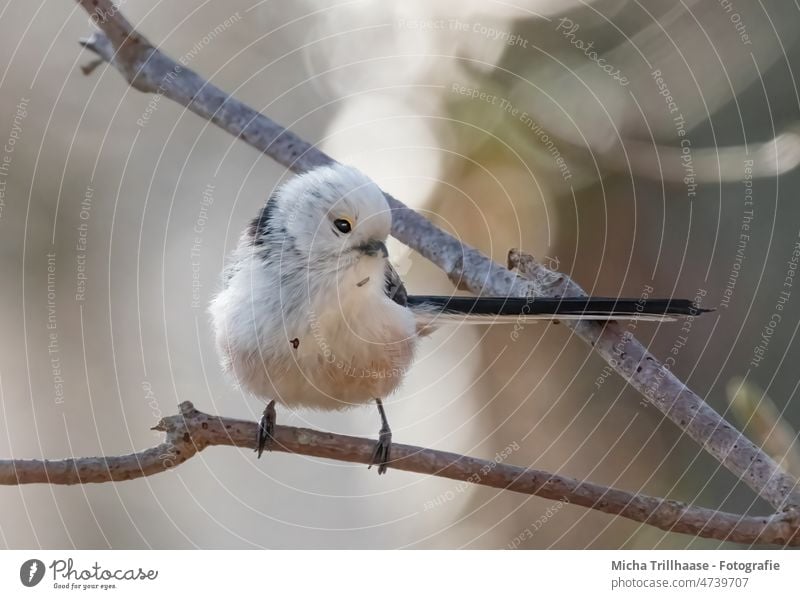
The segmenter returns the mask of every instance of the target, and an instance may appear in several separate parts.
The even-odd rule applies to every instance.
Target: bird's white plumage
[[[371,180],[354,168],[339,165],[318,169],[290,180],[274,194],[264,215],[243,234],[226,275],[225,286],[209,306],[223,367],[244,389],[264,399],[273,399],[288,406],[335,410],[385,397],[398,386],[412,359],[417,338],[414,313],[385,295],[386,254],[374,250],[376,242],[385,242],[391,227],[391,211],[381,191]],[[339,218],[352,222],[352,232],[343,234],[332,224]]]

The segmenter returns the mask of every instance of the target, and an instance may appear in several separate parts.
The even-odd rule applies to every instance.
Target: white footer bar
[[[122,597],[165,596],[169,593],[211,593],[224,591],[227,597],[303,597],[391,599],[415,599],[423,597],[477,597],[514,596],[537,597],[721,597],[762,597],[779,592],[797,593],[800,551],[347,551],[155,551],[103,550],[69,551],[12,550],[0,552],[0,597]]]

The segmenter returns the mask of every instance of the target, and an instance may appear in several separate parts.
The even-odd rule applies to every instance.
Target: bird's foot
[[[388,426],[380,428],[378,440],[375,445],[372,455],[369,467],[370,468],[374,465],[378,465],[378,474],[381,475],[387,471],[391,456],[392,434]]]
[[[269,445],[274,441],[275,424],[276,420],[275,400],[269,402],[263,413],[260,421],[258,427],[256,451],[259,459],[265,449],[270,449]]]

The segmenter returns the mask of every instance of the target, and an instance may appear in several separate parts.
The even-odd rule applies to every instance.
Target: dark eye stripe
[[[347,234],[351,232],[352,228],[350,221],[343,219],[337,219],[333,221],[334,226],[338,231],[342,233]]]

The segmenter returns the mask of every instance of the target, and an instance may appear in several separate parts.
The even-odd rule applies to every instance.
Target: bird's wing
[[[248,226],[243,233],[243,239],[248,241],[251,245],[258,246],[263,244],[267,235],[271,229],[272,220],[274,217],[277,201],[273,193],[259,212],[258,216],[251,220]]]
[[[259,211],[258,216],[251,220],[240,236],[236,255],[226,264],[222,274],[223,287],[227,287],[233,277],[242,266],[242,253],[261,252],[266,256],[266,239],[271,230],[271,222],[274,217],[276,204],[275,194],[273,194]]]
[[[388,297],[401,306],[407,306],[408,302],[408,297],[407,292],[402,280],[399,275],[389,262],[386,262],[385,277],[385,292]]]

